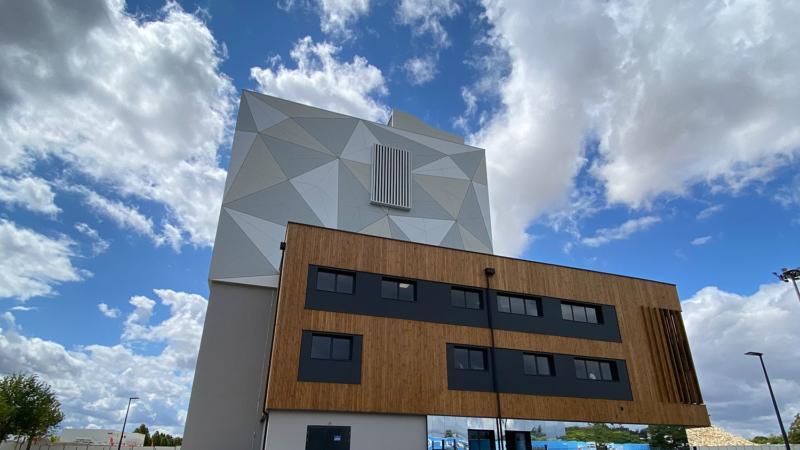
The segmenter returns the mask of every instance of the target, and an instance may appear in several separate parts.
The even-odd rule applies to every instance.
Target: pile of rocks
[[[689,446],[751,446],[756,444],[741,437],[729,433],[719,428],[713,427],[693,428],[686,428]]]

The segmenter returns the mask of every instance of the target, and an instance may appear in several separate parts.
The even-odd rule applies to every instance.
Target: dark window
[[[545,355],[523,354],[524,372],[528,375],[536,375],[549,376],[553,374],[551,357]]]
[[[486,351],[483,349],[468,348],[458,347],[454,347],[454,366],[456,369],[471,370],[486,370]]]
[[[394,299],[406,301],[415,301],[415,284],[407,281],[386,279],[382,279],[382,297],[388,299]]]
[[[311,354],[311,358],[318,359],[330,359],[331,341],[331,337],[327,336],[317,335],[313,335],[312,338]]]
[[[562,314],[562,318],[565,320],[573,320],[572,307],[571,305],[561,303]]]
[[[501,312],[508,313],[512,312],[510,310],[509,297],[501,295],[497,296],[498,311]]]
[[[616,372],[616,362],[600,361],[575,358],[576,377],[580,379],[584,379],[602,381],[617,381],[618,379]]]
[[[538,316],[539,312],[538,301],[534,299],[527,299],[511,296],[498,294],[497,299],[498,311],[500,312],[521,315]]]
[[[311,358],[316,359],[352,360],[352,338],[350,337],[323,335],[316,334],[312,335]]]
[[[330,272],[318,271],[317,278],[317,290],[328,291],[334,292],[335,290],[336,274]]]
[[[611,368],[611,364],[607,362],[600,362],[600,368],[603,381],[604,380],[612,380],[614,379]]]
[[[468,430],[468,436],[469,450],[495,450],[494,431],[490,430]]]
[[[524,300],[520,298],[510,297],[510,301],[511,309],[512,314],[520,314],[524,315],[525,311]]]
[[[565,303],[561,303],[562,313],[562,319],[579,322],[593,323],[595,324],[600,323],[600,313],[597,307],[580,305],[576,305]]]
[[[354,293],[354,274],[324,270],[318,270],[317,277],[317,290],[350,294]]]
[[[526,314],[532,316],[537,316],[539,315],[538,308],[538,303],[536,300],[530,299],[525,299]]]
[[[459,307],[473,309],[482,309],[482,305],[481,296],[479,292],[455,288],[451,288],[451,305],[455,307]]]

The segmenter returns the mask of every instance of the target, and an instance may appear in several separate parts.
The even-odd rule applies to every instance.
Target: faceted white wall
[[[278,245],[284,238],[287,223],[291,221],[397,239],[486,253],[492,253],[492,246],[485,155],[481,149],[402,130],[244,90],[240,105],[209,278],[215,280],[270,286],[276,286],[281,253]],[[406,211],[369,204],[371,146],[377,143],[410,151],[412,155],[412,210]]]

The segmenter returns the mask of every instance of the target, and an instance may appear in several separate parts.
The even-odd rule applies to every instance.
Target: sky
[[[128,422],[182,435],[208,296],[207,277],[240,92],[248,89],[383,123],[393,107],[414,114],[433,126],[464,136],[469,144],[486,149],[496,254],[676,283],[702,390],[713,424],[749,438],[779,432],[758,361],[743,352],[763,351],[786,426],[800,410],[800,304],[789,284],[780,282],[770,272],[799,265],[800,234],[800,4],[790,1],[691,1],[375,0],[157,1],[85,0],[0,2],[0,367],[1,372],[29,371],[51,383],[62,401],[66,427],[121,428],[128,397],[137,396]]]

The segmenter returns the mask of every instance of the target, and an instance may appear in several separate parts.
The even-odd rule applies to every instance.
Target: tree
[[[133,433],[137,433],[144,434],[145,436],[143,446],[147,447],[151,446],[151,438],[149,430],[146,426],[145,424],[141,424],[140,426],[133,430]]]
[[[1,442],[7,439],[9,434],[13,434],[12,425],[14,408],[6,402],[5,398],[2,397],[2,392],[0,392],[0,442]]]
[[[791,444],[800,444],[800,414],[797,414],[794,419],[794,420],[791,424],[787,435],[788,439]]]
[[[662,450],[688,450],[688,440],[685,428],[681,426],[659,425],[652,425],[648,427],[649,441],[651,448]]]
[[[751,441],[756,444],[784,444],[783,437],[772,434],[769,437],[759,436],[754,437]]]
[[[60,410],[61,405],[49,384],[40,380],[36,374],[30,376],[26,373],[16,373],[4,377],[0,383],[0,401],[12,409],[4,418],[0,413],[0,433],[4,436],[13,435],[26,437],[28,443],[27,450],[29,450],[33,439],[50,435],[55,431],[64,418],[64,414]]]

